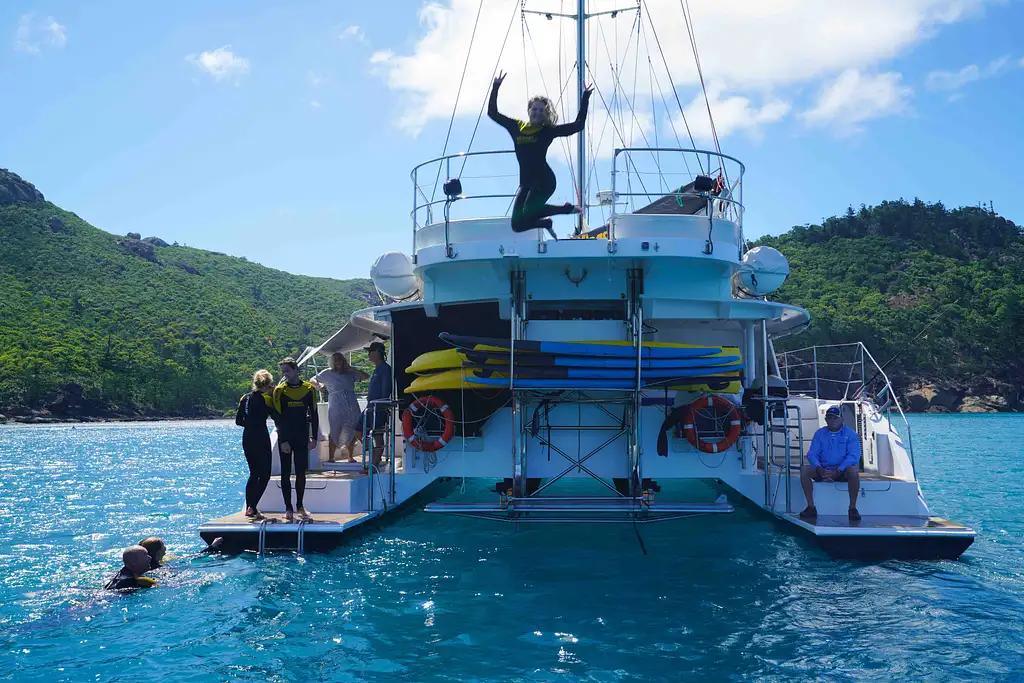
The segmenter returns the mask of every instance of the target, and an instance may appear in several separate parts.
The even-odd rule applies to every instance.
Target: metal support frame
[[[770,426],[771,408],[769,404],[768,387],[769,366],[768,361],[769,348],[768,343],[767,320],[762,320],[761,327],[762,365],[762,403],[764,412],[763,429],[763,464],[765,482],[764,497],[764,504],[767,508],[770,503],[771,456],[770,451]]]
[[[628,306],[630,316],[631,334],[636,356],[636,381],[633,389],[631,410],[629,414],[632,423],[629,432],[630,495],[635,498],[641,496],[642,470],[641,415],[643,340],[643,309],[642,305],[643,283],[643,271],[639,269],[630,269],[627,273]]]
[[[629,427],[625,414],[617,425],[595,425],[591,426],[579,425],[572,427],[551,427],[552,430],[569,430],[578,431],[584,429],[614,431],[612,435],[601,444],[585,455],[577,454],[577,460],[554,444],[552,440],[539,434],[535,437],[541,445],[549,448],[570,462],[569,467],[550,479],[531,494],[510,497],[510,502],[537,497],[539,493],[567,475],[574,469],[581,470],[620,497],[623,495],[601,477],[585,466],[584,462],[603,450],[623,435],[629,433]],[[613,415],[598,403],[599,408],[611,416],[620,419]],[[563,400],[559,403],[581,403],[577,401]],[[524,405],[529,404],[529,400],[524,398]]]
[[[513,497],[524,497],[527,492],[527,442],[525,436],[524,404],[522,398],[516,391],[515,383],[516,371],[516,341],[525,339],[526,315],[526,272],[521,270],[510,270],[511,321],[510,348],[509,360],[511,369],[509,383],[512,396],[513,474]]]

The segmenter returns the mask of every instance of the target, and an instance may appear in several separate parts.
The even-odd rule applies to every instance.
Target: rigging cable
[[[455,102],[450,119],[442,154],[442,158],[446,155],[453,125],[456,115],[463,85],[470,61],[470,59],[483,5],[483,0],[480,0],[469,44],[462,74],[458,88]],[[431,203],[436,195],[436,190],[442,167],[443,166],[439,163],[431,198]]]
[[[646,16],[648,21],[649,26],[655,38],[657,46],[669,79],[669,84],[672,88],[674,97],[678,107],[685,127],[693,149],[696,149],[696,144],[691,130],[686,119],[684,109],[682,105],[669,68],[668,63],[661,45],[659,37],[648,12]],[[695,155],[702,174],[704,173],[703,165],[699,157]]]
[[[648,192],[639,173],[636,168],[635,161],[634,163],[627,154],[627,166],[632,165],[635,173],[636,173],[644,193]],[[599,96],[601,97],[602,103],[607,109],[607,104],[605,101],[603,93],[599,87],[597,87],[595,82],[595,89]],[[613,119],[612,120],[612,127],[622,140],[622,136],[617,127]],[[588,70],[593,80],[593,72],[588,69]]]
[[[693,29],[693,22],[689,7],[688,0],[680,0],[680,4],[689,37],[705,101],[716,151],[721,155],[721,150],[707,92],[698,50]]]
[[[497,58],[490,78],[492,81],[497,72],[500,61],[507,43],[516,14],[514,7],[499,54]],[[486,106],[489,98],[484,97],[482,101],[478,116],[471,135],[467,149],[467,153],[471,150]],[[459,178],[461,176],[469,157],[464,155],[460,169]]]

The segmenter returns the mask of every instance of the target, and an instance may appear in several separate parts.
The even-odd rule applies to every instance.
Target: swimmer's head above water
[[[166,544],[158,537],[148,537],[140,542],[139,546],[145,548],[151,560],[150,568],[154,569],[160,566],[166,554]]]
[[[151,558],[146,548],[136,545],[124,549],[122,556],[124,566],[132,572],[137,578],[150,570]]]

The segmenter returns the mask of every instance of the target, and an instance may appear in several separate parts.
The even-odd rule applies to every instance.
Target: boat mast
[[[577,136],[578,169],[577,198],[580,204],[580,211],[576,233],[578,235],[582,234],[586,220],[587,205],[586,182],[586,131],[581,131]],[[582,95],[584,91],[586,71],[585,64],[585,46],[586,0],[578,0],[577,21],[577,103],[581,102]]]
[[[549,20],[556,16],[565,18],[574,19],[577,23],[577,48],[576,52],[577,74],[577,101],[580,102],[586,85],[586,55],[585,30],[587,20],[598,16],[609,15],[614,18],[621,12],[633,10],[639,11],[640,7],[639,2],[635,7],[615,9],[587,14],[586,9],[586,0],[577,0],[577,9],[575,14],[570,14],[522,9],[523,14],[534,14],[543,16]],[[586,223],[587,202],[586,189],[586,135],[584,131],[577,135],[577,183],[575,188],[581,211],[576,230],[576,235],[581,234]]]

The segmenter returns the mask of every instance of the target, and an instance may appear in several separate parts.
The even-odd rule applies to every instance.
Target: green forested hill
[[[810,330],[777,345],[780,349],[863,340],[880,363],[891,357],[937,317],[933,325],[887,371],[904,387],[918,383],[936,383],[962,388],[960,393],[999,393],[1013,405],[1024,373],[1024,236],[1015,224],[983,208],[969,207],[950,210],[942,205],[899,201],[853,210],[817,225],[797,227],[780,236],[759,241],[782,251],[790,261],[791,276],[774,298],[807,307],[813,316]]]
[[[163,241],[124,238],[106,233],[29,192],[17,196],[17,187],[31,186],[11,174],[6,174],[7,193],[0,192],[0,412],[19,407],[44,407],[61,394],[60,387],[72,382],[84,388],[85,402],[130,413],[159,411],[187,415],[229,408],[246,387],[253,370],[266,366],[276,372],[276,361],[322,340],[346,321],[352,311],[374,303],[373,286],[366,280],[341,281],[292,275],[226,255],[180,246],[159,246]]]
[[[35,187],[0,169],[0,413],[61,404],[68,385],[81,385],[86,406],[96,412],[196,414],[229,408],[246,387],[251,373],[317,342],[339,327],[353,310],[375,303],[372,285],[366,280],[341,281],[292,275],[217,253],[106,233],[44,200]],[[790,261],[792,274],[775,298],[805,306],[813,314],[810,330],[779,342],[778,349],[863,340],[882,363],[933,321],[932,326],[888,370],[901,390],[927,383],[946,388],[950,406],[968,396],[982,397],[993,410],[1018,406],[1024,367],[1024,236],[1016,225],[989,211],[972,207],[950,210],[939,204],[899,201],[868,207],[759,241],[780,249]]]

